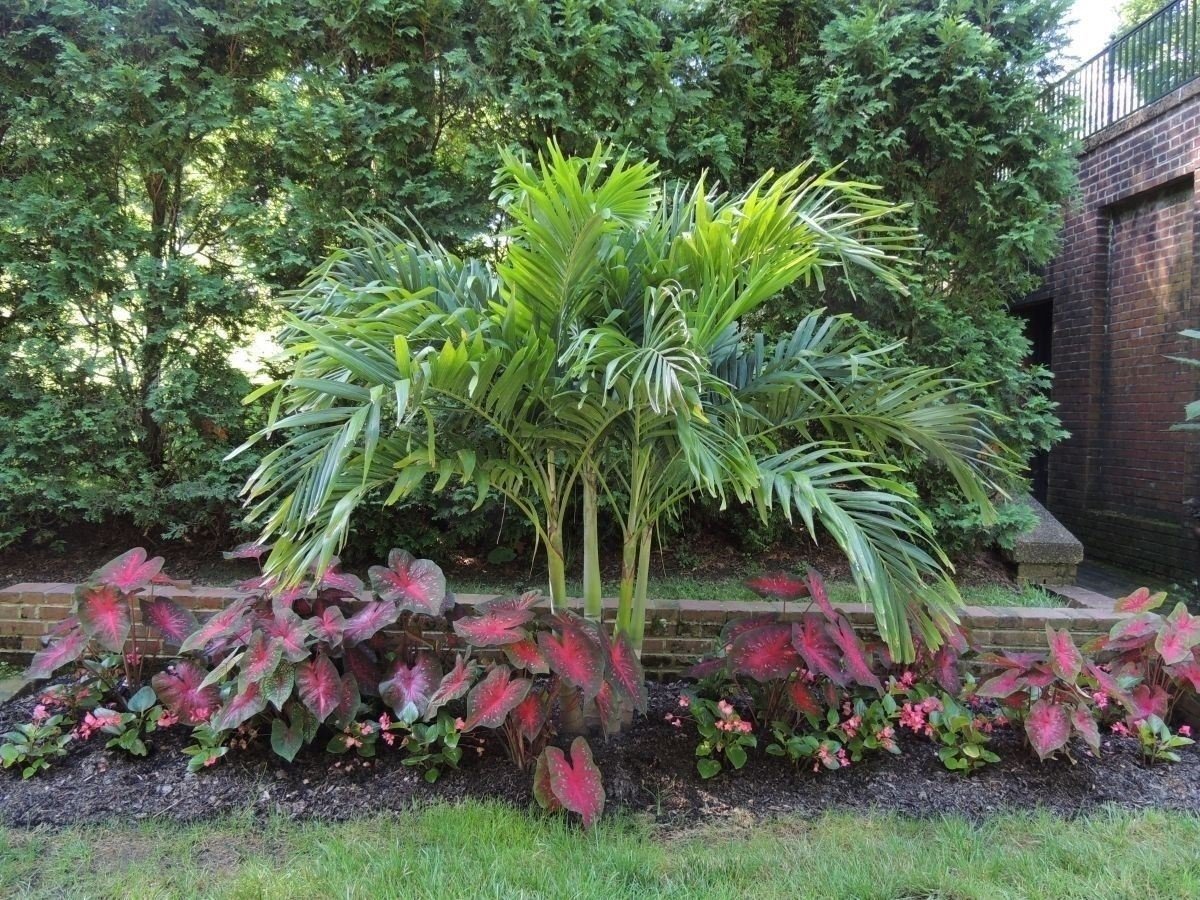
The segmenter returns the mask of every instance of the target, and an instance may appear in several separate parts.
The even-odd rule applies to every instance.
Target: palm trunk
[[[632,618],[628,632],[634,650],[640,655],[644,637],[648,589],[648,580],[652,550],[653,528],[647,525],[642,534],[640,543],[636,582],[633,599]]]
[[[584,471],[582,479],[583,507],[583,593],[585,617],[598,622],[602,619],[602,587],[600,569],[598,523],[598,505],[596,475],[590,464]]]

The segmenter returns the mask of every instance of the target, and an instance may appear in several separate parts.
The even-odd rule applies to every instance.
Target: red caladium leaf
[[[639,658],[627,635],[622,632],[618,634],[614,640],[607,642],[608,654],[608,680],[617,692],[636,710],[644,714],[648,706],[648,696],[645,680],[645,674]],[[790,627],[787,637],[790,641]]]
[[[1047,623],[1046,631],[1050,649],[1050,663],[1052,670],[1056,676],[1066,682],[1073,684],[1081,672],[1083,665],[1083,659],[1070,634],[1065,629],[1056,631]]]
[[[534,640],[529,637],[521,641],[503,646],[503,651],[514,668],[526,670],[533,674],[544,674],[549,672],[549,664],[543,656]]]
[[[266,709],[267,700],[258,683],[252,683],[229,698],[212,719],[210,725],[216,730],[232,730]]]
[[[572,742],[569,760],[560,748],[547,747],[543,753],[545,761],[545,778],[548,782],[549,791],[561,807],[581,815],[585,827],[591,827],[603,812],[605,801],[605,796],[600,773],[593,760],[590,747],[584,738],[578,737]]]
[[[466,695],[470,688],[479,668],[473,664],[468,664],[464,656],[460,654],[456,656],[454,668],[443,676],[429,703],[429,710],[431,714],[446,704]]]
[[[322,654],[297,666],[295,676],[296,687],[302,702],[316,717],[319,722],[324,722],[335,710],[340,702],[341,682],[337,669],[327,656]]]
[[[1025,684],[1027,687],[1042,688],[1048,687],[1059,678],[1047,663],[1040,663],[1025,672]]]
[[[792,629],[790,624],[778,622],[753,629],[738,636],[733,642],[727,655],[735,673],[746,675],[760,682],[786,677],[802,665],[801,658],[792,644]]]
[[[1167,667],[1167,672],[1174,678],[1189,683],[1193,691],[1200,692],[1200,662],[1196,658],[1194,649],[1193,654],[1183,662]]]
[[[341,678],[339,689],[339,698],[333,721],[339,729],[346,729],[357,717],[361,701],[361,695],[355,677],[350,673],[345,673]]]
[[[1115,649],[1125,649],[1115,645],[1157,635],[1160,629],[1161,617],[1154,613],[1142,613],[1121,621],[1114,625],[1109,634],[1109,644]]]
[[[806,580],[812,598],[826,618],[831,622],[835,621],[839,616],[830,603],[823,578],[817,570],[810,568],[806,574]]]
[[[465,730],[471,730],[477,727],[500,728],[509,712],[527,696],[532,685],[531,680],[519,678],[510,680],[512,670],[506,665],[495,665],[486,677],[471,690],[467,697],[467,717]]]
[[[621,699],[608,680],[604,681],[593,700],[603,733],[607,736],[620,731],[623,708]]]
[[[281,648],[284,658],[293,663],[304,661],[309,655],[307,640],[310,635],[305,623],[296,613],[289,609],[276,609],[271,616],[260,617],[260,626],[266,635],[276,640]]]
[[[346,623],[342,610],[338,607],[331,605],[322,610],[320,614],[309,618],[308,626],[311,633],[317,640],[325,642],[332,648],[337,648],[341,644]]]
[[[1159,653],[1165,665],[1173,665],[1183,662],[1191,656],[1192,648],[1200,642],[1200,617],[1193,617],[1188,613],[1185,605],[1181,601],[1167,618],[1155,641],[1155,648]]]
[[[1087,671],[1104,693],[1129,708],[1132,701],[1127,692],[1122,687],[1114,676],[1104,669],[1089,661],[1086,665]]]
[[[1010,668],[983,682],[976,692],[977,696],[988,698],[994,698],[1003,699],[1028,686],[1025,677],[1025,670],[1021,668]]]
[[[343,655],[343,659],[346,669],[354,675],[359,686],[361,693],[368,696],[378,696],[381,675],[377,657],[371,649],[364,645],[358,645],[346,649]]]
[[[539,756],[536,762],[532,790],[535,799],[541,808],[549,812],[555,812],[563,808],[553,792],[550,782],[547,753],[543,752]]]
[[[214,614],[189,635],[180,647],[181,652],[185,653],[202,649],[211,642],[234,633],[243,623],[243,618],[249,609],[249,603],[244,599],[240,599]]]
[[[519,595],[495,598],[479,605],[476,609],[477,615],[497,615],[510,614],[517,615],[527,612],[532,619],[532,610],[542,595],[538,590],[524,592]],[[525,618],[516,623],[521,624],[529,619]]]
[[[181,660],[173,663],[152,678],[151,683],[159,700],[185,725],[197,725],[206,722],[218,708],[220,702],[218,689],[215,685],[203,686],[208,673],[203,667],[187,660]]]
[[[1152,687],[1144,683],[1136,686],[1130,694],[1132,708],[1131,719],[1138,720],[1155,716],[1165,719],[1170,701],[1169,696],[1161,686],[1156,685]]]
[[[431,560],[415,558],[405,550],[393,549],[389,555],[387,567],[375,566],[369,570],[371,584],[381,599],[398,603],[400,609],[426,615],[435,616],[445,613],[449,607],[444,574],[439,566]]]
[[[148,558],[145,548],[138,547],[130,550],[119,557],[107,563],[94,573],[91,580],[97,584],[111,586],[124,593],[132,593],[142,589],[159,573],[164,563],[163,557]]]
[[[427,651],[418,652],[412,667],[400,661],[394,665],[390,677],[379,685],[380,696],[401,718],[406,718],[405,709],[411,704],[417,716],[423,717],[427,714],[430,701],[440,684],[442,673],[435,654]]]
[[[78,626],[54,640],[34,656],[29,667],[24,674],[26,678],[31,680],[48,678],[61,667],[76,660],[81,656],[89,641],[88,635]]]
[[[283,658],[271,672],[264,676],[260,683],[260,688],[267,701],[277,710],[281,711],[292,695],[295,681],[295,665]]]
[[[847,674],[842,670],[836,645],[831,640],[826,628],[826,623],[822,616],[810,613],[805,615],[800,622],[792,625],[792,643],[803,659],[809,670],[824,675],[840,686],[846,686],[849,681]]]
[[[741,635],[752,630],[777,624],[779,620],[777,616],[772,614],[760,614],[746,617],[742,617],[728,621],[723,627],[719,638],[720,646],[727,652],[735,640]]]
[[[962,690],[962,683],[959,665],[959,654],[954,647],[947,643],[942,646],[933,656],[933,668],[934,676],[938,684],[949,693],[958,696]]]
[[[337,558],[334,557],[328,569],[316,580],[318,590],[326,590],[337,591],[352,595],[356,595],[363,590],[363,582],[355,575],[340,571]]]
[[[250,559],[259,560],[271,550],[270,545],[254,542],[247,542],[238,545],[231,550],[222,552],[223,558],[227,560],[244,559]]]
[[[530,607],[538,594],[526,594],[514,601],[494,602],[478,607],[479,615],[460,618],[453,622],[454,632],[474,646],[481,647],[499,646],[516,643],[529,637],[522,626],[534,617]],[[530,604],[524,606],[520,600],[525,597],[530,597]]]
[[[788,696],[794,708],[803,714],[818,717],[823,717],[825,711],[813,693],[802,680],[794,680],[788,684]]]
[[[691,679],[702,680],[720,674],[726,670],[727,662],[726,658],[714,656],[700,660],[687,669],[684,673],[684,677]]]
[[[1010,652],[1005,654],[988,653],[982,654],[977,658],[980,665],[1011,669],[1028,669],[1042,660],[1044,656],[1036,652]]]
[[[842,652],[842,664],[857,684],[874,689],[882,695],[883,687],[878,677],[873,671],[865,648],[848,620],[843,616],[838,615],[827,630],[830,635]]]
[[[1167,594],[1162,592],[1152,594],[1147,587],[1142,587],[1125,597],[1118,599],[1113,607],[1116,612],[1142,613],[1158,608],[1165,601]]]
[[[246,652],[240,663],[239,684],[243,687],[247,684],[261,681],[278,667],[282,659],[282,647],[277,640],[266,636],[262,631],[255,631],[248,644]]]
[[[593,699],[598,691],[603,680],[606,660],[602,648],[578,618],[568,614],[559,614],[552,619],[559,636],[546,632],[541,633],[538,638],[538,647],[552,669],[569,684],[582,690],[585,701]]]
[[[1096,721],[1087,705],[1080,703],[1073,708],[1070,718],[1075,731],[1085,742],[1094,753],[1099,753],[1100,747],[1100,735]]]
[[[548,723],[551,705],[549,691],[530,691],[527,695],[509,714],[512,721],[516,724],[518,732],[525,741],[532,743],[537,740]]]
[[[191,633],[197,629],[198,625],[197,619],[191,611],[172,599],[160,596],[141,598],[140,605],[143,621],[157,630],[168,644],[175,646],[181,645]]]
[[[388,600],[366,602],[346,623],[342,637],[347,643],[353,645],[369,639],[382,629],[395,623],[398,619],[401,611],[396,602]]]
[[[1067,707],[1042,699],[1033,704],[1025,721],[1026,733],[1034,750],[1043,760],[1066,745],[1071,733],[1071,720]]]
[[[809,595],[809,586],[803,579],[797,576],[782,572],[773,572],[756,577],[745,582],[745,586],[759,596],[768,599],[776,599],[784,601],[792,601]]]
[[[82,627],[89,637],[95,640],[101,647],[112,652],[122,652],[131,624],[128,604],[125,598],[114,586],[88,584],[76,589],[76,611]]]

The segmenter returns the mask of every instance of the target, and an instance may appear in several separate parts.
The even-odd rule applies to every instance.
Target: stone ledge
[[[1018,584],[1074,584],[1077,567],[1084,559],[1084,548],[1079,540],[1033,497],[1025,496],[1021,501],[1032,510],[1038,520],[1038,525],[1031,531],[1016,538],[1012,547],[1003,551],[1004,557],[1016,565]]]

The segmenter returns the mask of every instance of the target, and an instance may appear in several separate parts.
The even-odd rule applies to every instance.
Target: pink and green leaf
[[[1068,683],[1073,684],[1080,674],[1083,668],[1083,659],[1070,634],[1066,629],[1056,631],[1047,623],[1046,632],[1050,650],[1050,663],[1052,670],[1057,677]]]
[[[239,680],[242,685],[261,681],[273,672],[279,665],[283,656],[282,647],[278,640],[265,635],[262,631],[255,630],[240,665]]]
[[[197,629],[198,623],[195,614],[174,600],[163,596],[141,597],[140,604],[143,622],[157,630],[168,644],[178,647]]]
[[[826,588],[822,575],[815,569],[810,568],[806,574],[806,581],[811,597],[828,621],[833,622],[837,620],[839,616],[828,599]]]
[[[363,590],[363,582],[355,575],[340,571],[335,557],[333,563],[317,580],[317,589],[323,591],[338,591],[352,595],[356,595]]]
[[[1017,692],[1027,688],[1026,673],[1023,668],[1009,668],[983,682],[976,692],[979,697],[999,699],[1004,699]]]
[[[295,681],[295,665],[283,658],[276,667],[261,680],[260,687],[267,701],[277,710],[281,711],[293,692]]]
[[[256,542],[247,542],[238,545],[231,550],[227,551],[222,551],[223,558],[227,560],[248,559],[259,560],[270,551],[271,547],[268,545]]]
[[[584,738],[578,737],[572,742],[569,760],[561,749],[554,747],[547,747],[543,754],[545,758],[550,792],[562,807],[581,816],[585,827],[593,826],[604,810],[605,796],[600,773],[593,760],[590,747]]]
[[[531,638],[527,638],[521,641],[503,646],[503,651],[514,668],[526,670],[533,674],[545,674],[549,672],[549,664],[540,651],[535,641]]]
[[[259,623],[265,634],[277,641],[285,659],[293,663],[298,663],[308,658],[309,654],[307,643],[309,632],[303,620],[292,609],[275,609],[271,616],[264,616]]]
[[[551,670],[563,678],[566,682],[582,691],[585,701],[594,698],[603,680],[606,660],[602,648],[578,618],[565,613],[554,617],[553,622],[558,635],[542,632],[538,638],[538,646],[544,658],[549,662]]]
[[[1165,601],[1167,594],[1162,592],[1152,594],[1148,587],[1142,587],[1125,597],[1118,599],[1114,606],[1114,611],[1118,612],[1139,613],[1147,612],[1158,608]]]
[[[90,580],[100,585],[111,586],[126,594],[140,590],[150,583],[162,568],[165,560],[161,557],[148,558],[145,548],[136,547],[107,563],[95,572]]]
[[[777,622],[744,632],[733,641],[728,653],[728,658],[736,674],[745,675],[759,682],[763,682],[786,677],[801,666],[802,660],[792,643],[792,629],[789,623]]]
[[[1191,616],[1181,601],[1167,618],[1155,641],[1155,649],[1159,652],[1164,665],[1174,665],[1183,662],[1191,656],[1192,648],[1200,643],[1200,617]]]
[[[44,648],[34,655],[30,665],[24,674],[28,680],[47,679],[64,666],[77,660],[88,645],[89,636],[78,624],[75,628],[54,639]]]
[[[545,691],[540,692],[531,690],[524,699],[513,708],[509,715],[517,727],[518,732],[525,741],[532,743],[538,739],[549,720],[551,695]]]
[[[447,704],[466,695],[470,689],[474,678],[478,670],[474,664],[468,664],[465,656],[459,653],[456,657],[453,669],[444,675],[430,699],[428,709],[430,714]]]
[[[1070,715],[1066,706],[1042,699],[1033,704],[1025,721],[1025,729],[1031,745],[1042,761],[1065,746],[1070,737],[1072,725]]]
[[[341,608],[335,605],[331,605],[324,608],[319,614],[312,617],[308,620],[308,626],[311,633],[317,640],[326,643],[332,648],[338,648],[342,641],[346,626],[346,621]]]
[[[403,715],[405,709],[410,703],[420,717],[424,717],[427,713],[431,699],[440,685],[442,673],[435,654],[427,651],[419,652],[411,666],[397,660],[388,679],[379,685],[380,697],[399,715]]]
[[[179,649],[184,653],[203,649],[210,643],[234,633],[243,623],[243,618],[250,607],[245,599],[240,599],[212,615],[187,637]]]
[[[555,812],[561,809],[562,805],[554,794],[551,786],[549,773],[548,756],[544,751],[538,757],[535,767],[532,791],[536,801],[542,809],[548,812]]]
[[[799,652],[809,670],[825,676],[835,683],[843,687],[848,684],[849,678],[842,668],[836,644],[831,639],[828,633],[825,619],[820,615],[809,613],[804,616],[800,622],[793,624],[791,637],[794,648]]]
[[[1088,705],[1081,703],[1075,706],[1071,712],[1071,722],[1075,731],[1085,742],[1094,753],[1099,753],[1100,747],[1100,736],[1097,723]]]
[[[943,689],[955,696],[959,695],[962,690],[962,682],[959,661],[959,652],[948,643],[940,647],[933,657],[933,673],[936,681]]]
[[[627,635],[622,632],[608,643],[608,680],[622,697],[637,711],[645,713],[648,705],[648,696],[645,680],[645,674],[639,658]],[[787,635],[790,641],[790,628]]]
[[[531,612],[510,610],[465,617],[453,621],[454,632],[472,645],[478,647],[496,647],[521,642],[529,637],[522,625],[532,617]]]
[[[1193,654],[1182,662],[1167,667],[1167,672],[1174,678],[1190,685],[1190,689],[1195,692],[1200,692],[1200,664],[1193,649]]]
[[[364,645],[357,645],[345,649],[343,659],[346,669],[354,675],[362,693],[368,696],[378,696],[381,674],[378,660],[374,652],[368,647]]]
[[[787,688],[789,700],[794,708],[802,714],[818,717],[824,716],[825,711],[814,694],[802,680],[797,679],[789,683]]]
[[[1162,687],[1158,685],[1151,686],[1143,683],[1136,686],[1130,693],[1132,711],[1130,717],[1135,720],[1145,719],[1154,716],[1161,718],[1166,716],[1171,698]]]
[[[833,640],[842,652],[841,664],[858,685],[871,688],[882,694],[883,687],[878,677],[873,670],[865,647],[849,622],[844,616],[837,615],[827,630]]]
[[[339,673],[330,659],[322,654],[297,666],[295,676],[295,681],[299,696],[304,705],[314,714],[319,722],[324,722],[336,709],[340,701],[341,682]]]
[[[774,599],[784,601],[793,601],[809,595],[809,586],[803,578],[784,572],[771,572],[745,581],[745,586],[760,597],[767,599]]]
[[[76,594],[76,611],[83,630],[103,648],[112,652],[121,652],[131,627],[129,607],[126,599],[115,586],[88,584],[80,587]]]
[[[728,649],[739,636],[749,631],[779,623],[778,615],[770,614],[759,614],[733,619],[727,622],[720,633],[719,641],[722,648]]]
[[[345,729],[356,720],[361,701],[361,696],[357,682],[353,674],[348,672],[342,675],[339,686],[338,703],[335,713],[334,722],[338,728]]]
[[[204,682],[209,674],[204,668],[189,660],[179,660],[170,665],[151,679],[151,683],[160,701],[186,725],[197,725],[206,722],[218,708],[220,701],[218,689],[214,686],[205,686]]]
[[[230,697],[213,718],[210,726],[216,730],[232,730],[266,709],[266,698],[258,683],[252,683]]]
[[[401,609],[394,600],[367,601],[346,623],[343,634],[344,640],[349,644],[354,645],[369,639],[384,628],[393,624],[398,620]]]
[[[467,697],[467,717],[465,730],[471,730],[478,727],[499,728],[509,713],[528,695],[532,682],[523,678],[510,679],[512,671],[507,665],[496,665],[489,671],[488,675],[471,690]]]
[[[399,609],[432,616],[441,615],[448,610],[445,576],[440,567],[430,560],[416,559],[405,550],[393,549],[389,555],[387,567],[375,566],[369,570],[370,581],[375,592],[385,601],[398,603]]]

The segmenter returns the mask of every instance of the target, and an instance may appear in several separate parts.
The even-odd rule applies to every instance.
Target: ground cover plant
[[[550,608],[536,593],[497,598],[469,609],[456,603],[437,564],[397,550],[370,572],[371,590],[335,566],[313,581],[285,590],[266,573],[246,582],[240,599],[201,619],[164,594],[163,561],[136,548],[100,568],[75,597],[79,614],[58,628],[27,674],[57,678],[0,737],[0,764],[26,778],[45,777],[94,742],[134,758],[179,753],[179,767],[202,773],[269,749],[279,761],[299,764],[323,748],[345,774],[387,764],[415,771],[430,783],[479,755],[504,755],[525,792],[548,811],[566,810],[591,827],[605,810],[611,792],[630,803],[629,775],[618,772],[616,787],[607,784],[600,764],[650,710],[650,694],[632,641],[568,610]],[[1142,763],[1182,762],[1191,731],[1171,718],[1176,703],[1194,693],[1200,627],[1180,604],[1166,617],[1155,612],[1165,597],[1141,590],[1119,602],[1128,616],[1103,640],[1079,650],[1065,633],[1048,630],[1048,653],[976,658],[983,669],[978,684],[960,663],[971,651],[965,635],[954,635],[936,650],[922,648],[911,663],[896,660],[878,637],[859,635],[828,598],[821,575],[811,568],[801,577],[778,572],[746,582],[758,594],[795,605],[795,612],[760,614],[727,624],[712,655],[694,667],[695,683],[654,694],[673,755],[695,759],[695,774],[707,781],[774,764],[810,776],[828,775],[885,757],[930,751],[946,770],[962,774],[1011,763],[1003,757],[1093,759],[1114,739],[1136,747]],[[134,604],[175,656],[159,672],[149,670]],[[231,555],[262,558],[267,548],[249,543]]]

